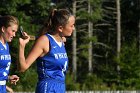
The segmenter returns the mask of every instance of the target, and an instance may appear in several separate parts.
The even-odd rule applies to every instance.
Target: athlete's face
[[[74,16],[70,16],[68,22],[65,26],[64,28],[63,26],[62,32],[63,36],[71,36],[71,35],[75,28],[74,23],[75,25],[75,17]]]
[[[11,42],[13,38],[14,37],[15,37],[18,27],[18,25],[14,24],[8,27],[7,28],[3,27],[3,37],[6,42]]]

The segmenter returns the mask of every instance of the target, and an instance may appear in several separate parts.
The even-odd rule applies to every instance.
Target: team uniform
[[[4,46],[0,41],[0,93],[6,93],[6,82],[8,79],[9,70],[11,62],[11,56],[9,52],[9,46],[7,42]]]
[[[57,42],[50,34],[46,34],[47,38],[48,36],[49,41],[49,45],[50,49],[48,53],[44,56],[37,59],[37,69],[38,77],[38,81],[36,89],[36,93],[65,93],[65,77],[66,71],[68,67],[68,59],[67,54],[65,49],[64,44],[63,42]]]

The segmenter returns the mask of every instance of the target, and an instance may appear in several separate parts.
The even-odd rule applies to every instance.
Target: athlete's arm
[[[47,36],[43,35],[44,36],[39,37],[33,46],[26,59],[25,60],[24,52],[26,44],[26,43],[23,42],[26,41],[20,38],[20,41],[21,45],[20,43],[19,54],[20,68],[21,73],[22,72],[23,72],[28,69],[31,65],[38,57],[42,56],[48,52],[49,50],[49,41]]]

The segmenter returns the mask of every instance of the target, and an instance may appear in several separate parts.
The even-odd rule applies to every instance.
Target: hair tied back
[[[57,10],[58,9],[53,9],[52,12],[51,16],[52,14],[52,18],[53,17],[55,13]]]

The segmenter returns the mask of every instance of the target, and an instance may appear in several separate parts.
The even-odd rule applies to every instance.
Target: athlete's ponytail
[[[42,34],[40,35],[47,33],[54,33],[56,30],[58,26],[63,26],[64,27],[68,22],[69,17],[74,15],[67,9],[60,9],[56,10],[58,9],[53,9],[50,14],[47,21],[45,21],[40,33]]]

